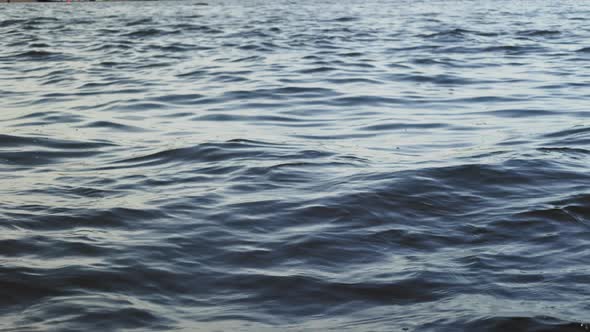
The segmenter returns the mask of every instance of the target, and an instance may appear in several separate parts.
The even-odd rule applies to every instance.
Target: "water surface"
[[[427,331],[585,331],[590,315],[590,173],[589,99],[590,95],[590,3],[579,1],[393,1],[227,0],[209,2],[140,2],[49,4],[7,4],[0,7],[0,126],[0,329],[7,331],[156,330]]]

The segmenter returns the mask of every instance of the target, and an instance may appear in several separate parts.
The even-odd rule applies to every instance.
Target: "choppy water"
[[[590,3],[585,1],[305,1],[225,1],[193,2],[50,4],[6,4],[0,7],[0,329],[7,331],[215,330],[372,331],[584,331],[590,318],[590,27]]]

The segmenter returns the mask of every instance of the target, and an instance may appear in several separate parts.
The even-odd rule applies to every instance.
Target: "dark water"
[[[193,2],[51,4],[6,4],[0,7],[0,331],[111,331],[118,330],[249,331],[586,331],[590,320],[590,31],[590,1],[321,1],[300,0],[257,1],[223,0],[204,5]]]

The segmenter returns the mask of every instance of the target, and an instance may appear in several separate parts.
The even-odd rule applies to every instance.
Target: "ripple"
[[[551,36],[560,35],[561,33],[560,31],[554,30],[525,30],[523,31],[519,31],[518,34],[524,36]]]

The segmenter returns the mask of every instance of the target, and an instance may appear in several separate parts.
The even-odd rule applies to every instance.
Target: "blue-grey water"
[[[249,0],[213,0],[206,4],[195,2],[134,2],[54,4],[2,4],[0,14],[0,327],[2,331],[487,331],[586,331],[590,315],[590,1],[559,1]]]

